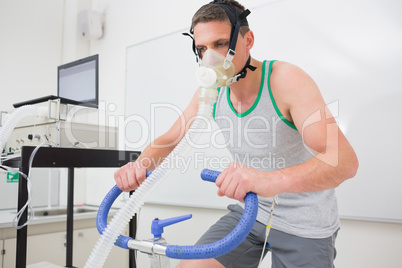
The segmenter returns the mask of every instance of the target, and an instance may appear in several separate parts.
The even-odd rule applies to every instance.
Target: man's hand
[[[138,162],[130,162],[119,169],[114,173],[114,178],[118,187],[123,191],[129,192],[130,191],[137,189],[142,182],[146,179],[146,169],[141,163],[141,162],[136,161]]]
[[[224,196],[244,202],[244,198],[248,192],[252,191],[253,178],[255,170],[247,166],[237,163],[230,163],[226,169],[219,175],[216,181],[216,184],[219,188],[217,192],[219,196]]]

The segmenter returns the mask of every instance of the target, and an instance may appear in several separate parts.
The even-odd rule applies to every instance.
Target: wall
[[[12,104],[18,102],[57,93],[57,66],[61,64],[89,55],[89,42],[80,38],[76,29],[76,18],[77,10],[88,8],[91,0],[73,1],[53,0],[41,0],[37,1],[21,0],[16,1],[2,0],[0,4],[0,31],[1,35],[0,54],[0,71],[1,75],[0,86],[0,91],[2,95],[0,99],[0,110],[6,111],[12,109]],[[7,98],[3,97],[7,92]]]
[[[124,117],[125,63],[126,47],[189,26],[191,15],[202,4],[209,1],[193,1],[160,1],[116,0],[92,1],[92,7],[105,12],[105,33],[102,39],[89,42],[79,39],[76,32],[76,14],[88,1],[75,0],[62,1],[42,0],[33,2],[28,0],[20,1],[2,0],[0,4],[0,30],[2,41],[0,45],[0,70],[2,74],[0,82],[0,91],[3,97],[11,88],[13,94],[7,94],[7,98],[0,98],[0,110],[12,108],[9,104],[20,100],[22,96],[29,98],[54,92],[56,83],[56,65],[87,55],[99,53],[101,62],[100,79],[100,99],[105,102],[105,115],[108,119],[117,121],[119,117]],[[385,267],[400,267],[398,255],[401,249],[400,242],[402,238],[402,225],[394,224],[341,220],[341,229],[337,241],[338,257],[336,263],[337,267],[362,267],[366,268]],[[149,228],[151,219],[158,217],[162,218],[192,213],[195,219],[166,229],[165,235],[169,243],[192,244],[205,229],[223,214],[223,210],[147,205],[141,209],[139,224],[139,238],[150,238]],[[113,184],[113,170],[87,171],[87,184],[81,187],[86,188],[86,203],[99,204],[108,190]],[[139,254],[140,263],[138,267],[148,267],[148,258],[143,254]],[[249,7],[261,4],[265,1],[243,0],[244,4]],[[389,4],[396,1],[384,1],[384,5]],[[28,76],[21,80],[21,73]],[[264,262],[268,268],[269,259]]]
[[[0,90],[2,97],[0,99],[0,110],[10,110],[13,103],[21,101],[21,98],[27,99],[37,97],[41,95],[47,95],[56,90],[56,71],[55,67],[60,63],[61,57],[63,33],[62,29],[64,12],[63,1],[42,0],[38,3],[33,1],[0,1],[0,26],[1,40],[0,59],[0,71],[1,75],[0,86]],[[7,98],[3,97],[7,92]]]

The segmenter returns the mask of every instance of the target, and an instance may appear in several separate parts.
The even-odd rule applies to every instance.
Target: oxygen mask
[[[196,73],[198,81],[201,87],[208,88],[215,88],[229,85],[235,81],[234,77],[235,73],[235,67],[233,63],[226,60],[225,56],[209,48],[204,54],[199,68],[198,68]]]

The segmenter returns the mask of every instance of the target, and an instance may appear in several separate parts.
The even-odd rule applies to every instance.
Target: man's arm
[[[358,162],[355,152],[339,128],[325,103],[317,86],[308,75],[296,66],[282,62],[275,62],[271,77],[271,89],[279,109],[284,116],[296,126],[305,143],[316,156],[302,164],[271,172],[263,172],[237,164],[231,164],[217,180],[217,184],[220,188],[217,193],[242,201],[246,193],[251,191],[265,197],[270,197],[279,193],[290,192],[308,192],[319,191],[336,187],[348,178],[352,178],[357,172]]]
[[[115,172],[114,176],[116,183],[121,190],[126,191],[135,190],[146,178],[146,171],[155,169],[168,155],[182,139],[189,128],[197,113],[198,107],[198,89],[191,100],[191,101],[184,111],[167,132],[150,143],[135,162],[131,162],[122,167]]]

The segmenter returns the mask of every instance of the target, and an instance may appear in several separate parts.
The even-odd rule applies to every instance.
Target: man
[[[257,220],[248,238],[233,251],[215,259],[182,261],[178,267],[257,267],[264,244],[266,226],[274,196],[278,196],[279,202],[273,214],[272,229],[268,238],[273,267],[332,267],[336,252],[334,244],[339,225],[334,188],[347,179],[354,176],[358,167],[358,161],[354,151],[340,130],[325,103],[317,86],[311,78],[299,68],[289,63],[277,61],[258,61],[249,55],[254,42],[253,32],[249,30],[246,18],[249,12],[235,0],[213,1],[200,8],[193,17],[191,31],[194,36],[194,51],[201,60],[208,48],[217,51],[235,65],[237,76],[229,86],[220,88],[214,113],[216,122],[222,130],[232,126],[232,133],[223,131],[230,153],[240,163],[231,163],[217,178],[218,194],[239,200],[239,204],[228,206],[230,212],[209,229],[197,243],[204,244],[219,240],[232,230],[240,218],[245,194],[252,191],[259,196],[259,208]],[[155,164],[168,155],[177,143],[177,138],[185,135],[181,129],[183,119],[178,119],[169,131],[154,141],[158,148],[147,147],[136,162],[127,164],[115,173],[115,179],[119,187],[125,191],[136,189],[145,179],[146,169],[155,169]],[[196,116],[198,106],[197,91],[182,116],[186,121]]]

